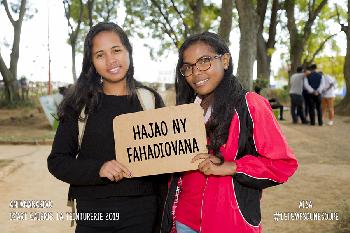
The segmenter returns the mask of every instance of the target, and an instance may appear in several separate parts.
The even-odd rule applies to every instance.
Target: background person
[[[327,124],[329,125],[333,125],[334,121],[334,101],[335,97],[336,81],[334,78],[328,75],[323,75],[324,81],[324,88],[321,94],[322,94],[322,115],[325,120],[326,116],[327,110],[328,112],[329,120]]]
[[[303,103],[304,103],[302,94],[305,76],[303,71],[303,67],[299,66],[296,73],[291,76],[290,81],[290,91],[289,91],[291,99],[291,112],[292,120],[294,124],[298,123],[298,118],[300,117],[302,123],[306,125],[307,122],[304,115],[303,107]]]

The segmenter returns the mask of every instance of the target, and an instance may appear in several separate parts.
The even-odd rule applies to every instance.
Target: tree
[[[65,0],[63,1],[65,13],[69,28],[69,42],[71,46],[72,69],[72,73],[74,82],[78,81],[77,80],[76,67],[76,47],[81,26],[81,23],[83,19],[83,14],[84,6],[82,0],[77,1],[71,0]],[[78,15],[78,19],[75,25],[72,21],[73,15]]]
[[[300,20],[297,24],[295,17],[295,12],[296,0],[286,0],[284,4],[285,9],[287,14],[287,26],[290,36],[290,59],[291,67],[290,72],[292,73],[296,72],[297,67],[301,65],[302,61],[302,57],[304,52],[305,46],[312,33],[312,27],[316,19],[320,13],[322,9],[326,6],[328,0],[323,0],[317,5],[316,0],[308,1],[300,1],[300,3],[307,7],[307,21]],[[304,7],[302,6],[298,9],[300,10]],[[300,24],[302,26],[300,29]]]
[[[270,80],[271,66],[271,60],[273,53],[275,49],[276,37],[276,30],[278,18],[277,15],[278,11],[280,8],[280,4],[278,0],[273,0],[272,5],[270,11],[270,21],[268,29],[268,38],[266,41],[263,35],[265,27],[264,26],[265,17],[268,4],[268,0],[257,0],[257,6],[256,11],[259,18],[259,24],[257,38],[257,78],[265,80],[268,85]]]
[[[149,44],[145,44],[146,47],[150,48],[151,57],[155,58],[156,57],[163,54],[166,50],[171,49],[178,48],[187,37],[193,34],[208,30],[213,28],[212,23],[219,17],[219,9],[213,4],[204,4],[203,0],[192,0],[188,1],[172,0],[147,0],[143,1],[125,0],[124,2],[126,9],[127,16],[125,22],[124,27],[129,35],[136,35],[141,38],[148,38],[155,39],[160,41],[160,46],[155,47]],[[145,28],[150,30],[142,30]]]
[[[229,39],[232,26],[233,12],[233,0],[222,0],[222,4],[220,14],[221,19],[219,28],[218,33],[224,40],[228,46],[230,43]]]
[[[14,32],[13,40],[12,49],[10,57],[10,67],[8,68],[5,63],[0,50],[0,71],[5,83],[6,99],[8,102],[12,103],[19,100],[18,86],[17,77],[17,68],[19,57],[19,48],[21,32],[22,24],[25,15],[26,9],[26,0],[21,0],[20,6],[13,6],[12,9],[15,13],[19,13],[18,19],[14,20],[9,8],[7,0],[4,0],[1,2],[4,7],[8,18],[13,26]]]
[[[237,76],[241,83],[246,89],[251,90],[253,86],[253,67],[256,56],[257,50],[257,45],[258,17],[254,5],[253,0],[236,0],[236,6],[238,13],[239,17],[240,39],[240,46],[238,66]]]
[[[84,2],[81,0],[64,0],[63,2],[65,10],[65,15],[68,23],[69,29],[69,44],[71,45],[72,61],[72,72],[74,83],[77,79],[76,68],[76,54],[83,51],[83,45],[84,37],[92,26],[96,23],[101,21],[105,22],[109,22],[114,16],[116,19],[117,11],[116,5],[119,3],[119,0],[87,0]]]
[[[344,78],[346,86],[346,94],[344,98],[342,100],[336,107],[336,112],[339,114],[346,115],[350,115],[350,25],[350,0],[348,0],[347,22],[347,26],[343,25],[341,25],[342,27],[342,31],[344,31],[346,35],[347,41],[347,47],[344,65]]]

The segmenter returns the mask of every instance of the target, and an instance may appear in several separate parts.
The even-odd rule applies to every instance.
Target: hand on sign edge
[[[131,172],[129,171],[127,167],[126,167],[122,164],[116,160],[112,160],[105,162],[101,167],[99,173],[100,178],[101,177],[105,177],[112,181],[118,181],[124,178],[131,178],[132,176]]]
[[[193,163],[198,160],[202,159],[203,161],[200,162],[197,169],[205,175],[210,176],[208,175],[225,176],[231,176],[235,174],[236,172],[236,163],[234,162],[224,161],[224,163],[220,165],[220,159],[215,156],[205,153],[201,153],[192,158],[191,162]]]

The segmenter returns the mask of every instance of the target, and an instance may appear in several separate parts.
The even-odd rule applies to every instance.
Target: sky
[[[51,75],[51,80],[57,82],[72,83],[73,81],[71,70],[71,47],[67,44],[68,32],[68,25],[64,13],[62,1],[52,0],[29,0],[30,5],[38,10],[32,19],[23,22],[20,47],[20,57],[18,65],[18,77],[24,76],[33,81],[48,81],[48,22],[50,27]],[[177,54],[172,52],[166,57],[162,57],[161,61],[153,61],[149,55],[149,50],[143,46],[145,41],[137,38],[129,38],[133,46],[134,52],[133,56],[135,69],[135,78],[140,81],[174,83],[174,71],[177,60]],[[7,17],[3,6],[0,6],[0,29],[1,27],[0,39],[1,53],[7,65],[9,64],[9,57],[11,50],[13,34],[12,26]],[[239,49],[239,30],[237,28],[232,30],[230,40],[234,42],[230,47],[235,69],[237,69]],[[273,55],[271,67],[275,73],[281,65],[280,54],[284,50],[278,49]],[[342,50],[342,54],[345,55],[346,45],[346,39],[344,33],[340,33],[336,38]],[[78,55],[76,61],[76,70],[78,76],[81,70],[82,56]],[[120,10],[117,23],[122,24],[121,19],[125,17]],[[334,25],[331,30],[339,31],[339,25]],[[343,2],[345,0],[329,0],[330,3]],[[17,20],[17,16],[12,16]],[[3,45],[7,43],[9,47]]]

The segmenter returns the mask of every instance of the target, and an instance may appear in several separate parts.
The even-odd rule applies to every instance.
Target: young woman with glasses
[[[294,155],[288,145],[273,114],[268,101],[261,96],[244,90],[233,73],[232,59],[228,47],[219,36],[213,33],[205,32],[187,38],[179,50],[179,57],[176,69],[176,100],[178,105],[190,103],[199,103],[204,110],[208,144],[208,153],[196,155],[192,161],[200,160],[198,170],[186,172],[182,174],[174,174],[170,184],[162,221],[162,232],[194,233],[199,232],[206,233],[229,232],[261,232],[261,224],[260,201],[262,189],[283,183],[296,171],[298,165]]]

